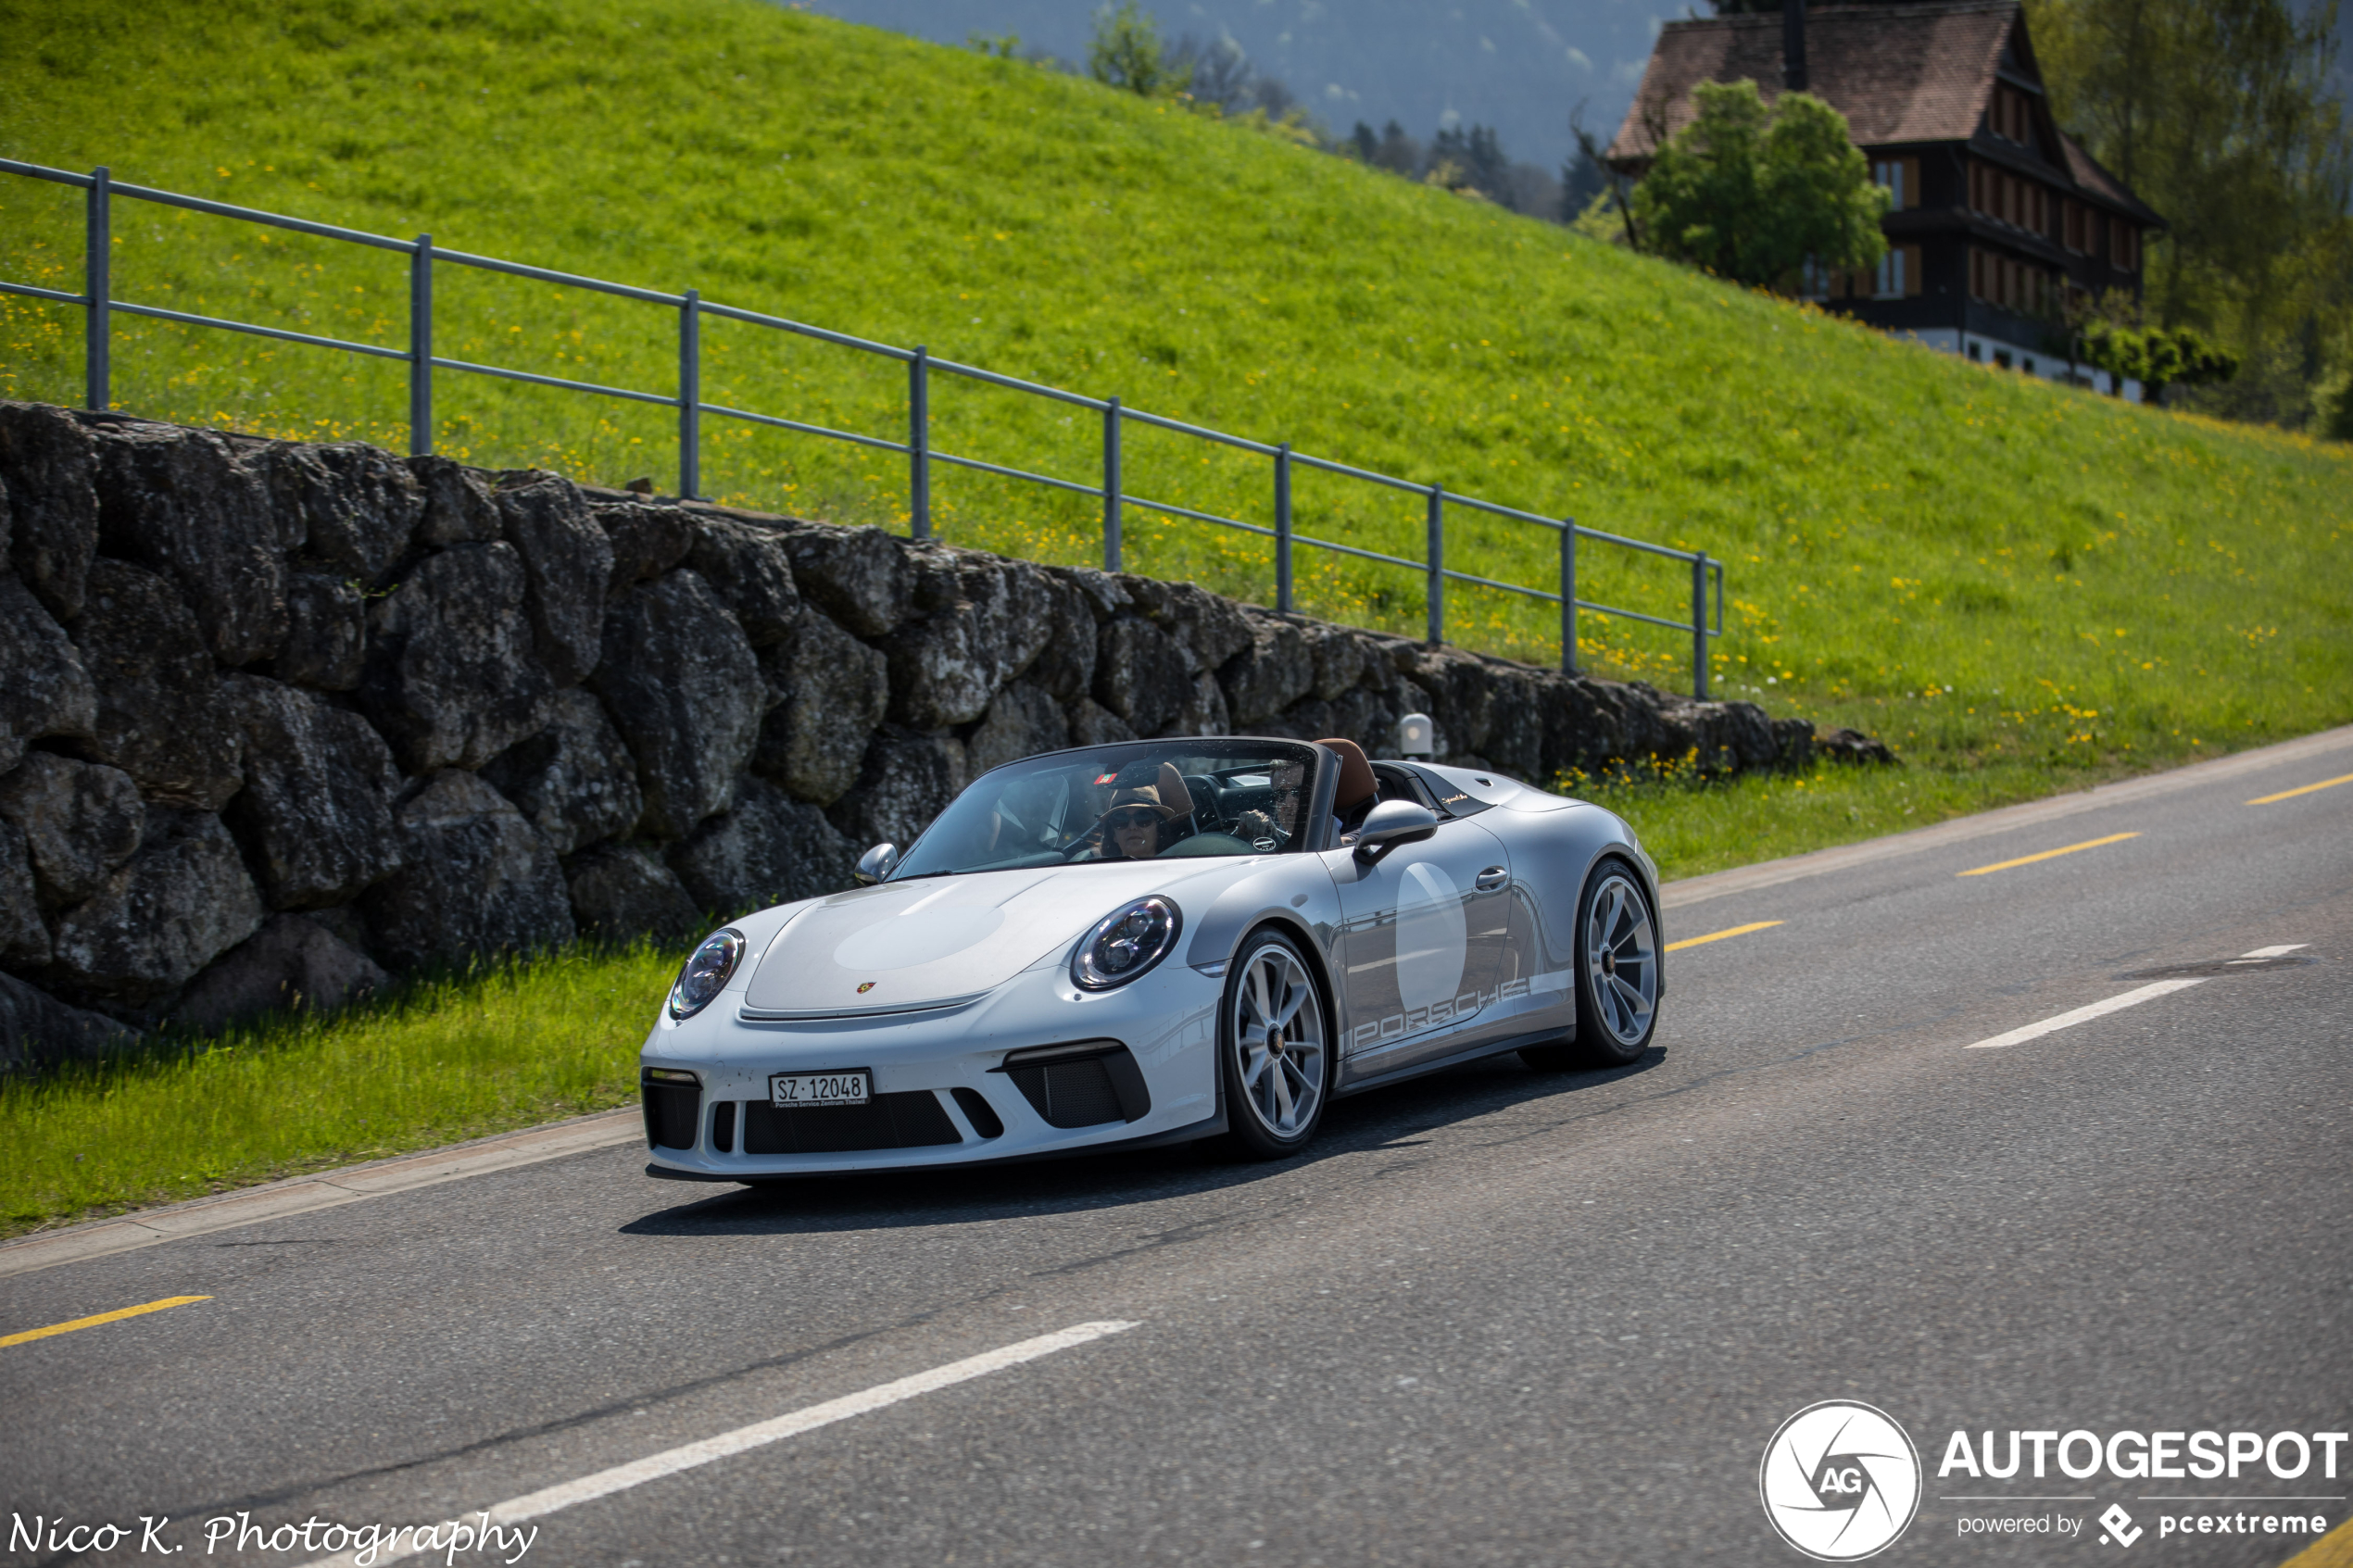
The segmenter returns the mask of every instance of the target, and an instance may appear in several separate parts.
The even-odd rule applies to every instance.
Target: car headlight
[[[672,1018],[682,1021],[695,1014],[719,995],[732,976],[748,944],[742,934],[729,927],[705,939],[686,960],[673,989],[668,1004]]]
[[[1104,990],[1129,983],[1150,971],[1175,947],[1181,927],[1181,912],[1173,900],[1155,895],[1132,903],[1100,922],[1081,943],[1071,964],[1074,983],[1087,990]]]

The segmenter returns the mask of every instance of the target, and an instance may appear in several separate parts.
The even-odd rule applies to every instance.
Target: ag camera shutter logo
[[[1760,1496],[1769,1522],[1790,1547],[1818,1562],[1845,1562],[1868,1558],[1893,1543],[1912,1522],[1920,1500],[1923,1473],[1917,1450],[1900,1425],[1872,1406],[1846,1401],[1825,1401],[1804,1409],[1784,1422],[1768,1445],[1759,1472]]]

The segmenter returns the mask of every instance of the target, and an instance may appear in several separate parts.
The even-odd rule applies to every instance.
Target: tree
[[[1189,34],[1179,40],[1166,56],[1169,69],[1188,79],[1187,90],[1197,103],[1215,105],[1223,113],[1237,113],[1252,107],[1259,80],[1244,50],[1229,36],[1203,45]]]
[[[2353,141],[2340,83],[2331,79],[2339,40],[2335,0],[2027,0],[2030,25],[2056,113],[2101,161],[2168,220],[2169,231],[2146,252],[2147,313],[2169,327],[2187,326],[2232,346],[2245,373],[2189,401],[2212,412],[2296,425],[2325,416],[2319,390],[2353,368]]]
[[[1728,83],[1702,82],[1692,90],[1698,115],[1659,152],[1652,169],[1634,193],[1633,214],[1651,249],[1750,285],[1789,288],[1807,264],[1834,270],[1876,268],[1886,249],[1880,224],[1887,198],[1871,181],[1868,160],[1851,143],[1843,116],[1808,94],[1783,94],[1768,107],[1752,80]]]
[[[1190,81],[1190,68],[1176,66],[1169,58],[1155,19],[1134,0],[1123,0],[1115,8],[1107,4],[1096,11],[1088,52],[1088,72],[1096,81],[1148,97],[1173,95],[1184,92]]]
[[[2228,383],[2239,372],[2240,361],[2236,355],[2211,343],[2192,328],[2158,326],[2136,328],[2099,320],[2088,324],[2083,336],[2083,361],[2120,379],[2142,382],[2145,398],[2159,400],[2169,387],[2196,387]]]
[[[1466,131],[1457,128],[1441,129],[1431,142],[1429,180],[1453,190],[1471,190],[1509,207],[1516,194],[1510,172],[1511,165],[1493,129],[1475,124]]]
[[[1560,220],[1565,223],[1574,222],[1609,185],[1609,173],[1588,150],[1580,146],[1577,155],[1563,165],[1560,175],[1561,194]]]

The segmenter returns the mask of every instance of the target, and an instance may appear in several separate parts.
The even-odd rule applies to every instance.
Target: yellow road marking
[[[2353,782],[2353,774],[2348,774],[2249,800],[2245,804],[2251,805],[2269,804]]]
[[[1668,944],[1664,950],[1671,952],[1780,925],[1786,922],[1779,921],[1767,921],[1739,926]]]
[[[210,1296],[179,1296],[11,1335],[0,1336],[0,1348],[5,1348],[166,1310],[182,1305],[211,1299]]]
[[[2029,864],[2140,836],[2139,832],[2127,832],[1958,872],[1957,876],[1977,876]]]
[[[2284,1564],[2282,1568],[2353,1568],[2353,1522],[2341,1525]]]

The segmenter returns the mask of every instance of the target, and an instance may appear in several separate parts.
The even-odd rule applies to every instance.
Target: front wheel
[[[1284,1159],[1304,1148],[1316,1132],[1327,1096],[1330,1054],[1321,1002],[1314,974],[1294,941],[1277,931],[1264,931],[1251,936],[1229,974],[1220,1015],[1219,1057],[1229,1133],[1242,1152],[1260,1160]]]
[[[1638,874],[1624,860],[1605,858],[1592,873],[1579,902],[1575,959],[1576,1037],[1571,1045],[1531,1047],[1520,1053],[1529,1065],[1546,1071],[1630,1065],[1647,1050],[1655,1027],[1660,979],[1657,926],[1649,897]]]

